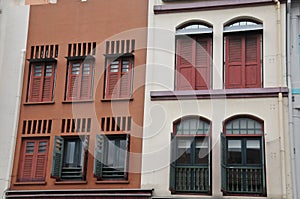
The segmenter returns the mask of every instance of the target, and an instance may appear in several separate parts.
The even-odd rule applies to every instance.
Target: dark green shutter
[[[89,141],[89,137],[91,136],[88,135],[82,135],[84,136],[80,136],[80,137],[82,144],[82,155],[81,159],[82,163],[81,166],[82,164],[82,175],[83,179],[86,179],[87,164],[88,156]]]
[[[130,152],[129,154],[130,146],[130,136],[128,133],[126,136],[126,146],[125,161],[125,166],[124,164],[125,168],[124,166],[125,170],[124,176],[127,180],[128,179],[129,163],[129,156]]]
[[[63,158],[64,144],[64,140],[63,138],[59,136],[55,136],[54,141],[53,155],[52,164],[52,168],[51,177],[53,178],[60,179],[61,177],[62,166]]]
[[[227,178],[226,177],[226,173],[227,151],[226,142],[226,138],[222,132],[220,136],[220,137],[221,159],[221,191],[226,192],[226,182]]]
[[[265,149],[264,144],[264,136],[262,136],[261,139],[261,153],[262,169],[262,179],[263,193],[266,193],[266,184],[265,169],[265,151],[264,147]]]
[[[104,147],[105,137],[106,136],[97,134],[96,137],[95,149],[94,158],[94,176],[101,179],[102,177],[102,172],[104,156]]]
[[[175,137],[173,133],[171,133],[171,137],[170,152],[170,182],[169,188],[171,192],[175,192],[176,188],[176,158],[176,135]]]

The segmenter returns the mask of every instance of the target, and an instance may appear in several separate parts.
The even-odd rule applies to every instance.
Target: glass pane
[[[189,123],[188,121],[182,121],[183,130],[183,134],[190,134],[190,130]]]
[[[260,141],[258,140],[247,140],[246,142],[246,146],[247,164],[260,164],[261,162],[261,154]]]
[[[118,72],[119,66],[119,61],[114,61],[110,63],[110,72]]]
[[[123,61],[122,64],[122,72],[128,72],[129,70],[129,61]]]
[[[75,148],[76,144],[73,140],[72,142],[67,142],[65,147],[66,147],[65,160],[65,162],[67,165],[72,164],[75,162]]]
[[[72,73],[73,75],[77,75],[80,74],[80,63],[73,63],[72,66]]]
[[[90,73],[90,67],[91,69],[90,65],[91,67],[90,63],[84,63],[83,66],[83,75],[89,75]]]
[[[34,151],[34,144],[36,143],[32,142],[26,142],[26,154],[33,153]]]
[[[109,140],[107,143],[107,151],[108,151],[106,160],[105,165],[111,168],[113,168],[119,170],[124,171],[125,167],[126,149],[126,140],[124,139],[115,139],[113,140]]]
[[[197,139],[195,142],[195,163],[198,164],[208,164],[209,151],[208,146],[208,139]]]
[[[193,119],[189,120],[190,122],[190,134],[196,134],[197,130],[198,120]]]
[[[191,146],[192,140],[182,139],[178,140],[177,141],[177,163],[182,164],[190,164],[191,160]]]
[[[242,153],[241,144],[241,140],[228,140],[228,145],[227,162],[229,164],[241,164],[242,162]]]
[[[42,74],[42,70],[43,66],[41,65],[35,65],[34,68],[34,76],[41,76]]]

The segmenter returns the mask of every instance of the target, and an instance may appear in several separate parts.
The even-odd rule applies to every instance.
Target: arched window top
[[[262,135],[263,133],[263,122],[251,118],[245,117],[240,117],[225,122],[225,133],[228,135]]]
[[[244,31],[257,30],[261,30],[263,29],[263,25],[261,23],[253,22],[255,21],[245,20],[240,20],[242,21],[237,21],[229,24],[224,27],[224,32],[237,32]]]
[[[186,35],[197,34],[212,33],[212,27],[199,23],[193,23],[191,24],[187,24],[189,25],[182,26],[176,29],[176,35]]]
[[[175,123],[175,130],[177,135],[208,135],[210,131],[210,122],[201,118],[202,117],[194,117],[190,118],[184,118]]]

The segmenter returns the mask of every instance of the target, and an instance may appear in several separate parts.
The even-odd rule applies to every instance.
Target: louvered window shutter
[[[120,97],[129,97],[130,93],[130,86],[131,76],[132,64],[132,60],[130,59],[128,60],[122,60],[121,69],[120,89]]]
[[[262,189],[263,193],[266,193],[266,180],[265,165],[265,143],[264,136],[262,136],[261,139],[261,155],[262,159],[261,157],[262,164],[261,162],[262,166],[262,175],[263,191]]]
[[[67,99],[70,100],[74,99],[78,99],[80,94],[80,85],[81,77],[80,79],[81,73],[81,62],[70,62],[69,69],[69,75],[68,86],[68,90]]]
[[[116,61],[110,61],[109,65],[107,69],[107,81],[106,90],[106,94],[108,98],[117,97],[119,97],[119,87],[120,81],[119,83],[120,73],[120,61],[118,60],[114,60]]]
[[[195,81],[194,62],[195,50],[195,43],[193,39],[189,37],[185,36],[186,37],[181,37],[177,39],[177,43],[176,62],[176,76],[177,82],[176,89],[179,90],[192,90],[194,89]]]
[[[88,135],[84,135],[86,136],[80,136],[81,142],[83,143],[82,146],[82,155],[81,159],[82,163],[81,162],[82,168],[82,176],[85,181],[86,177],[87,165],[88,158],[88,154],[89,142],[89,138],[90,136]]]
[[[220,150],[221,156],[221,191],[226,192],[227,188],[227,175],[226,170],[227,154],[227,149],[226,138],[223,133],[221,133],[220,138],[220,144],[221,152]]]
[[[33,168],[34,170],[34,161],[35,145],[35,141],[25,141],[23,144],[22,152],[21,157],[21,164],[19,174],[19,181],[31,181],[32,179],[32,174],[34,173]]]
[[[45,178],[47,163],[48,145],[48,141],[46,140],[41,140],[36,142],[37,148],[36,154],[35,168],[34,179],[40,181],[44,181],[45,179]]]
[[[248,88],[257,88],[261,87],[261,77],[260,56],[260,48],[261,50],[260,43],[260,34],[248,34],[250,35],[246,35],[245,42],[245,79],[246,77],[245,83],[245,87]]]
[[[128,133],[126,136],[126,147],[125,158],[124,156],[125,160],[125,164],[124,166],[125,170],[124,177],[126,179],[128,179],[129,163],[130,146],[130,136]]]
[[[243,48],[243,36],[227,36],[226,39],[226,64],[225,73],[226,71],[225,80],[225,88],[239,88],[243,87],[243,80],[244,82],[243,73],[243,53],[244,55]]]
[[[53,178],[60,179],[61,177],[62,166],[63,160],[64,144],[64,140],[63,138],[59,136],[55,136],[54,141],[53,155],[52,164],[52,168],[51,177]]]
[[[173,194],[176,190],[176,158],[177,160],[176,153],[176,135],[175,137],[173,133],[171,133],[171,137],[170,154],[170,168],[169,185],[169,189]]]
[[[42,64],[34,64],[36,65],[32,65],[31,70],[31,77],[29,97],[28,98],[29,102],[39,102],[43,99],[41,99],[42,95],[43,85],[44,67]]]
[[[82,74],[81,81],[80,98],[83,99],[90,99],[91,95],[92,82],[93,66],[92,62],[88,61],[82,64]]]
[[[102,173],[104,161],[104,153],[105,137],[106,136],[97,134],[96,137],[95,149],[94,156],[94,176],[100,179],[102,178]]]
[[[195,89],[198,90],[202,90],[210,88],[210,75],[211,55],[211,38],[209,37],[200,37],[196,39],[195,66],[196,71],[195,72],[195,79],[196,77],[195,84]]]
[[[45,66],[44,77],[42,93],[42,101],[52,101],[53,93],[54,79],[55,73],[55,69],[53,64],[46,64]]]

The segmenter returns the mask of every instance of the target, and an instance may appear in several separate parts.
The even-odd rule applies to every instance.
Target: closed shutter
[[[225,83],[225,88],[239,88],[243,87],[243,83],[244,79],[243,74],[243,55],[244,53],[243,48],[244,50],[243,43],[244,37],[239,35],[237,36],[227,36],[226,39],[226,54]]]
[[[42,93],[42,101],[52,101],[53,91],[54,83],[55,69],[53,64],[46,64],[45,66],[44,79]]]
[[[176,158],[177,160],[176,153],[176,135],[175,137],[173,133],[171,133],[171,137],[170,154],[170,168],[169,185],[169,189],[173,194],[176,190]]]
[[[84,62],[83,64],[82,73],[81,86],[80,93],[80,98],[83,99],[90,99],[91,97],[92,82],[93,66],[91,62]]]
[[[24,141],[23,144],[21,158],[20,164],[21,163],[19,174],[19,181],[31,181],[34,167],[34,161],[35,145],[35,141],[29,140],[31,141]]]
[[[125,166],[124,164],[125,168],[124,166],[125,170],[124,177],[126,179],[128,179],[129,164],[129,160],[130,156],[129,158],[130,150],[130,136],[128,133],[126,136],[126,145],[125,160]]]
[[[51,177],[53,178],[60,179],[61,177],[62,166],[63,158],[64,144],[64,140],[63,138],[59,136],[55,136],[54,141],[53,155],[52,164],[52,168]]]
[[[120,73],[120,61],[118,60],[116,61],[111,61],[107,69],[107,83],[106,94],[108,98],[115,97],[119,97],[119,87],[120,81],[119,83]]]
[[[39,102],[43,99],[41,99],[42,95],[43,84],[44,68],[43,64],[34,64],[36,65],[32,65],[31,70],[30,90],[28,99],[30,103],[31,102]]]
[[[248,34],[250,35],[246,35],[245,42],[245,77],[246,75],[245,86],[247,88],[257,88],[261,87],[261,81],[260,52],[261,47],[260,46],[260,34]]]
[[[196,45],[195,64],[195,70],[196,68],[195,75],[195,79],[196,77],[195,84],[195,89],[197,90],[201,90],[210,88],[210,75],[211,55],[211,38],[209,37],[200,37],[196,39]]]
[[[34,179],[37,180],[41,181],[45,180],[45,177],[47,164],[48,144],[48,141],[44,140],[42,140],[35,143],[38,145],[37,150],[36,162],[35,167]]]
[[[195,54],[195,44],[194,40],[189,37],[185,36],[186,37],[181,37],[177,39],[177,43],[176,62],[176,70],[177,84],[176,89],[179,90],[192,90],[194,89],[195,81],[194,58]]]
[[[129,60],[122,60],[121,71],[120,88],[120,97],[129,97],[130,93],[130,87],[132,67],[132,61],[131,59]]]
[[[104,151],[105,137],[106,136],[97,134],[96,137],[95,149],[94,156],[94,176],[100,179],[102,178],[102,173],[104,161]]]
[[[226,138],[223,133],[221,133],[220,138],[220,142],[221,164],[221,191],[226,192],[227,188],[227,176],[226,169],[227,155]]]
[[[77,99],[79,98],[80,90],[80,85],[81,77],[80,79],[81,73],[81,62],[70,62],[69,69],[69,74],[68,87],[68,91],[67,98],[68,100]]]

